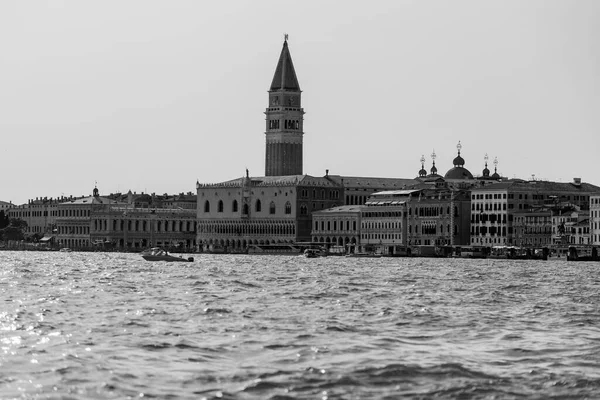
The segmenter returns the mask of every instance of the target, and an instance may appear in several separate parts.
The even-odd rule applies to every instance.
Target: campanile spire
[[[283,46],[269,91],[269,105],[266,110],[266,153],[265,176],[302,175],[303,126],[303,118],[304,112],[301,106],[301,93],[288,45],[288,35],[285,34]]]

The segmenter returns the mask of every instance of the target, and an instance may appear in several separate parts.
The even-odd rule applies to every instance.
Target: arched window
[[[292,206],[291,208],[291,204],[288,200],[288,202],[286,202],[285,207],[285,214],[291,214]]]
[[[233,201],[232,210],[234,212],[238,212],[238,204],[237,200],[235,200]]]
[[[302,204],[300,208],[300,214],[303,215],[307,215],[308,213],[308,209],[306,205],[304,204]]]
[[[269,212],[271,214],[275,214],[276,210],[276,207],[274,202],[272,202],[270,203]]]
[[[204,212],[206,213],[210,212],[210,202],[207,200],[206,199],[204,206]]]
[[[244,215],[248,215],[249,213],[249,208],[248,204],[244,204],[243,207],[243,213]]]
[[[218,212],[222,213],[223,211],[223,201],[221,200],[219,200],[218,205]]]
[[[255,211],[257,212],[261,212],[261,203],[260,199],[258,199],[255,204]]]

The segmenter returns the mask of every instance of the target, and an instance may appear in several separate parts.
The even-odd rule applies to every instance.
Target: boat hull
[[[177,262],[192,262],[193,258],[191,257],[187,258],[171,256],[167,255],[168,256],[152,255],[142,255],[142,259],[143,258],[148,261],[156,261]]]

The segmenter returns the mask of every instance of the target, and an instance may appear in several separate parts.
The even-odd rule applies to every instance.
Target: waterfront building
[[[56,241],[60,246],[76,249],[103,249],[140,250],[145,247],[160,246],[189,251],[195,249],[195,229],[196,207],[195,195],[191,193],[175,195],[136,194],[130,191],[126,194],[118,193],[100,196],[98,189],[94,188],[92,196],[68,199],[58,204],[56,223]]]
[[[197,184],[198,201],[197,218],[197,241],[200,251],[226,251],[241,252],[252,246],[257,246],[310,241],[312,212],[341,205],[343,196],[343,189],[325,177],[314,177],[307,175],[256,177],[250,177],[248,171],[246,176],[226,182],[214,184]]]
[[[72,198],[58,204],[56,220],[56,242],[61,246],[76,249],[82,249],[91,247],[90,233],[91,229],[91,216],[94,205],[104,205],[108,204],[117,205],[123,205],[127,204],[117,199],[106,197],[101,197],[97,188],[94,188],[92,196],[77,198]]]
[[[361,206],[360,243],[359,252],[374,252],[382,254],[399,254],[407,251],[406,246],[408,245],[407,232],[408,203],[411,195],[419,191],[409,190],[398,190],[394,191],[385,191],[372,194],[362,208]]]
[[[590,196],[590,240],[593,245],[600,245],[600,193]]]
[[[582,210],[588,209],[591,195],[598,192],[598,187],[587,183],[583,183],[579,178],[570,183],[566,183],[543,181],[534,181],[512,180],[474,188],[471,192],[471,244],[490,247],[497,245],[517,245],[517,240],[514,222],[515,214],[538,209],[542,207],[555,207],[561,203],[568,203]],[[539,220],[525,218],[527,214],[520,214],[525,219],[519,220],[519,232],[523,235],[523,229],[527,229],[527,225],[522,225],[530,222],[534,224],[532,228],[540,229]],[[543,227],[546,222],[541,222]]]
[[[46,241],[50,240],[56,229],[56,221],[58,205],[65,198],[58,198],[56,199],[44,197],[37,197],[39,198],[29,200],[26,204],[15,206],[5,211],[9,218],[17,218],[27,222],[27,227],[23,233],[27,237],[32,237]]]
[[[470,195],[468,190],[460,189],[445,185],[420,184],[408,189],[377,192],[371,195],[363,206],[344,206],[318,212],[314,214],[312,237],[313,242],[349,246],[360,252],[375,252],[388,255],[415,254],[422,254],[424,247],[463,245],[469,244]],[[357,222],[358,232],[354,228],[353,222]]]
[[[315,211],[312,216],[313,218],[313,226],[311,234],[313,243],[321,243],[327,247],[335,247],[342,248],[346,251],[347,246],[360,246],[361,218],[361,210],[365,206],[355,205],[344,205],[342,206],[334,207],[323,210]]]
[[[557,247],[564,247],[570,245],[587,245],[592,244],[592,239],[590,235],[590,210],[581,210],[580,208],[570,204],[558,205],[553,209],[552,224],[553,237],[552,244]]]
[[[90,240],[92,245],[101,248],[114,248],[130,250],[139,250],[150,247],[163,247],[185,251],[195,251],[196,219],[196,209],[178,207],[174,208],[169,206],[159,207],[151,203],[147,206],[138,207],[133,201],[119,204],[97,202],[92,207],[90,230]]]
[[[410,195],[407,206],[408,210],[407,225],[408,223],[407,235],[408,245],[425,246],[447,246],[468,245],[470,241],[470,219],[471,215],[470,198],[470,193],[468,189],[462,189],[448,185],[422,189]]]
[[[4,211],[6,215],[7,210],[11,209],[12,208],[16,206],[11,202],[0,201],[0,211]]]
[[[552,235],[553,225],[552,210],[548,208],[539,208],[520,211],[513,213],[513,230],[514,236],[513,245],[520,247],[549,247],[552,243]],[[494,226],[490,228],[492,234]],[[507,214],[501,214],[504,216]]]

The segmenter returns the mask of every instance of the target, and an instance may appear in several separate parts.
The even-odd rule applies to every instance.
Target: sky
[[[0,2],[0,200],[21,204],[38,197],[89,196],[96,184],[101,194],[129,191],[162,194],[196,192],[196,182],[215,183],[242,177],[247,167],[251,176],[265,175],[265,114],[269,88],[286,34],[302,93],[304,116],[304,173],[315,176],[332,175],[413,178],[418,175],[422,154],[428,171],[434,151],[439,174],[451,168],[460,140],[466,169],[480,176],[487,153],[491,171],[496,157],[498,170],[504,177],[569,182],[575,177],[600,186],[600,1],[591,0],[481,0],[301,1],[229,1],[215,2],[176,0],[30,1],[9,0]]]

